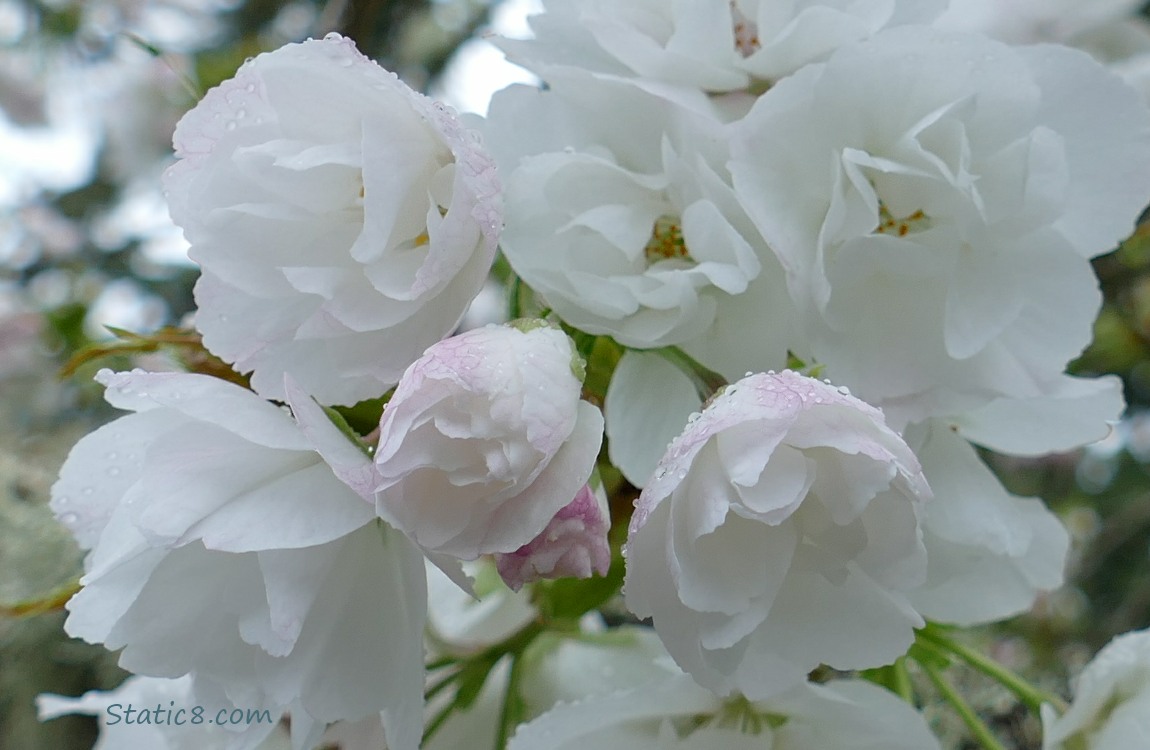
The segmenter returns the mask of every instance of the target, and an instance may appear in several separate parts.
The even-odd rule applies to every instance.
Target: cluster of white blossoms
[[[120,663],[143,680],[122,689],[286,717],[295,749],[333,743],[345,750],[469,747],[522,750],[586,747],[938,750],[909,693],[908,651],[946,648],[942,626],[988,623],[1018,614],[1061,583],[1069,535],[1040,499],[1011,496],[977,454],[975,445],[1023,457],[1071,449],[1103,437],[1125,406],[1117,378],[1071,378],[1064,368],[1088,344],[1101,296],[1089,262],[1129,235],[1150,197],[1150,112],[1136,93],[1086,54],[1056,45],[1019,47],[937,23],[947,3],[918,0],[550,0],[532,22],[536,38],[499,43],[545,83],[496,93],[480,137],[444,106],[415,93],[336,34],[259,55],[203,98],[178,126],[164,192],[201,268],[194,324],[206,349],[235,369],[231,383],[204,373],[100,372],[109,404],[130,412],[79,441],[53,489],[52,509],[89,553],[66,631],[121,652]],[[1136,750],[1150,746],[1145,647],[1127,669],[1093,666],[1067,714],[1046,707],[1047,747]],[[456,327],[492,272],[498,247],[515,320],[459,333]],[[169,745],[241,749],[278,741],[270,726],[216,728]],[[44,713],[105,710],[109,699],[91,695],[73,704],[47,698]]]

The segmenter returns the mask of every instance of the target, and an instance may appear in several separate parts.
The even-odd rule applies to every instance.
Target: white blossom
[[[264,397],[283,399],[283,374],[288,372],[322,403],[351,403],[382,395],[425,348],[452,331],[483,284],[493,258],[500,216],[495,168],[474,133],[463,128],[449,110],[415,92],[357,51],[349,40],[333,35],[257,56],[210,93],[182,119],[173,138],[180,161],[164,175],[171,213],[191,244],[189,255],[204,271],[194,291],[199,309],[195,322],[208,348],[243,372],[253,371],[252,386]]]
[[[1132,91],[1084,54],[1054,46],[1011,48],[982,37],[908,28],[889,30],[796,73],[762,96],[738,128],[731,167],[737,194],[767,241],[780,257],[816,361],[825,365],[827,375],[883,409],[893,425],[984,409],[981,417],[1016,400],[1064,402],[1066,412],[1079,412],[1074,424],[1033,431],[1026,452],[1049,450],[1044,441],[1079,444],[1101,437],[1122,404],[1116,380],[1081,383],[1060,373],[1088,342],[1101,297],[1088,259],[1108,250],[1127,235],[1150,194],[1150,115]]]
[[[565,333],[540,322],[521,322],[515,325],[478,328],[435,344],[407,370],[383,412],[374,460],[380,478],[375,494],[377,513],[390,524],[407,534],[428,553],[466,560],[497,552],[513,552],[536,537],[589,479],[602,440],[603,422],[600,410],[581,400],[583,365]]]
[[[506,180],[506,224],[501,247],[516,273],[565,321],[586,332],[609,335],[629,347],[648,348],[675,345],[704,347],[710,368],[741,373],[752,368],[783,367],[790,340],[790,310],[778,261],[760,238],[734,194],[726,168],[729,153],[721,113],[704,97],[691,107],[645,92],[626,82],[598,79],[575,70],[552,75],[547,91],[517,85],[495,95],[489,112],[488,137]],[[748,340],[740,327],[767,319],[776,322]]]
[[[1049,704],[1043,706],[1043,750],[1142,750],[1150,745],[1150,631],[1140,630],[1118,636],[1103,648],[1074,681],[1074,699],[1069,709],[1059,717]]]
[[[721,392],[670,447],[636,504],[627,545],[626,604],[636,615],[653,618],[654,626],[676,662],[702,685],[723,695],[738,690],[753,699],[768,698],[799,683],[821,662],[840,669],[859,669],[890,663],[906,651],[923,620],[910,606],[906,593],[922,582],[926,565],[919,519],[922,502],[931,495],[911,449],[883,422],[881,412],[822,382],[789,371],[749,376]]]
[[[179,373],[103,372],[98,376],[110,404],[132,412],[89,434],[73,448],[52,491],[52,510],[88,552],[81,590],[69,601],[66,633],[120,652],[120,665],[138,674],[173,678],[191,674],[196,695],[204,702],[291,713],[296,743],[316,742],[326,723],[383,713],[391,747],[412,750],[418,745],[422,715],[422,642],[426,595],[423,561],[417,548],[401,534],[377,521],[370,503],[341,480],[323,456],[329,457],[347,480],[370,475],[370,458],[337,430],[315,403],[289,386],[294,417],[238,386],[205,376]]]
[[[942,0],[803,0],[783,3],[772,0],[706,0],[700,1],[634,0],[624,3],[607,0],[547,0],[544,14],[529,17],[534,39],[499,41],[511,60],[548,78],[558,66],[577,67],[612,76],[634,78],[665,84],[692,87],[709,92],[725,92],[768,85],[811,62],[823,59],[837,48],[866,38],[886,26],[930,22],[946,7]]]
[[[804,683],[768,700],[751,702],[740,696],[725,700],[698,685],[671,664],[651,633],[642,628],[620,628],[605,639],[567,639],[533,662],[523,678],[522,688],[535,713],[546,708],[527,723],[520,726],[508,746],[509,750],[574,750],[587,747],[641,750],[870,750],[940,750],[921,714],[886,690],[860,680],[838,680],[822,685]]]

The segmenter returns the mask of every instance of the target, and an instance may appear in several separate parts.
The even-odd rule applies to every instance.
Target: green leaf
[[[326,406],[322,406],[323,411],[337,428],[343,434],[358,448],[367,455],[371,455],[369,448],[364,444],[359,435],[352,428],[341,413],[332,407]]]

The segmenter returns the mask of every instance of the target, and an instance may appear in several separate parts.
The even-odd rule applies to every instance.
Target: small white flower
[[[543,663],[551,667],[567,659],[567,670],[548,679],[543,668],[537,669],[538,682],[561,684],[560,674],[587,683],[590,676],[609,672],[611,677],[543,713],[518,729],[508,746],[509,750],[575,750],[588,747],[628,748],[634,750],[800,750],[940,750],[921,714],[884,688],[859,680],[842,680],[820,685],[804,683],[766,701],[750,702],[740,697],[727,702],[693,682],[685,673],[652,662],[640,643],[627,648],[622,642],[593,645],[569,641]]]
[[[164,175],[171,213],[191,244],[189,254],[204,270],[196,287],[197,325],[209,349],[243,372],[253,371],[252,387],[267,398],[283,399],[283,373],[288,372],[322,403],[350,403],[381,395],[426,347],[451,332],[483,284],[493,259],[500,216],[495,168],[473,132],[465,130],[450,111],[415,92],[357,51],[350,40],[331,35],[260,55],[240,68],[236,76],[211,91],[181,121],[173,138],[180,161]]]
[[[1088,259],[1108,250],[1127,235],[1150,195],[1150,114],[1134,93],[1084,54],[1053,46],[1011,48],[983,37],[907,28],[886,30],[784,80],[760,98],[738,128],[731,167],[735,188],[752,219],[781,259],[816,361],[826,365],[828,376],[882,408],[895,428],[930,417],[958,415],[984,407],[992,411],[1017,400],[1064,400],[1067,413],[1093,408],[1087,433],[1048,436],[1049,425],[1014,445],[1034,453],[1047,448],[1045,441],[1084,442],[1101,436],[1117,402],[1115,381],[1082,386],[1060,373],[1090,340],[1101,297]]]
[[[380,478],[375,496],[377,512],[388,523],[406,533],[427,552],[469,561],[483,554],[515,551],[535,538],[588,480],[602,440],[603,420],[599,409],[581,400],[582,363],[567,335],[538,321],[476,329],[435,344],[407,370],[383,412],[375,463]]]
[[[613,0],[548,0],[544,5],[546,13],[529,18],[535,39],[499,41],[511,60],[547,77],[559,66],[581,67],[599,73],[695,88],[709,92],[733,91],[778,80],[808,63],[823,59],[837,48],[864,39],[886,26],[930,22],[946,7],[941,0],[803,0],[782,3],[775,0],[709,0],[671,3],[666,0],[632,0],[624,4]]]
[[[1044,705],[1042,713],[1044,731],[1043,750],[1142,750],[1150,746],[1150,631],[1142,630],[1119,635],[1100,651],[1074,682],[1074,699],[1068,711],[1059,717],[1050,705]]]
[[[352,484],[370,475],[370,458],[337,430],[318,406],[293,386],[288,387],[294,416],[238,386],[205,376],[179,373],[112,373],[104,369],[98,376],[110,404],[133,412],[87,435],[73,448],[52,491],[51,508],[89,552],[80,591],[68,602],[67,633],[121,651],[120,665],[135,673],[161,677],[192,675],[195,693],[204,701],[292,713],[292,732],[299,744],[316,741],[327,723],[384,713],[390,747],[412,750],[418,745],[422,721],[422,643],[426,596],[423,560],[417,548],[401,534],[376,520],[370,503],[339,479],[325,455]]]
[[[611,336],[628,347],[647,348],[675,345],[708,347],[726,355],[706,363],[715,369],[737,371],[784,366],[792,315],[778,262],[761,239],[734,194],[725,166],[730,153],[718,110],[704,99],[694,110],[617,80],[602,80],[575,70],[553,75],[546,91],[520,86],[505,89],[492,99],[487,136],[506,176],[506,222],[501,247],[515,271],[564,320],[583,331]],[[762,328],[750,341],[738,331],[741,325],[764,320],[777,324]]]
[[[845,670],[888,664],[906,651],[923,619],[909,605],[906,593],[922,582],[926,565],[919,520],[920,507],[930,493],[913,452],[884,422],[879,411],[827,384],[789,372],[753,375],[725,389],[675,440],[637,502],[627,545],[626,605],[641,617],[649,616],[675,661],[701,684],[723,695],[736,690],[758,700],[799,684],[810,670],[822,663]]]

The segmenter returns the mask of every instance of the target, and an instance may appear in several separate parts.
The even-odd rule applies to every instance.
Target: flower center
[[[683,239],[679,216],[663,215],[656,219],[652,231],[652,235],[644,249],[644,254],[649,265],[666,260],[682,260],[693,261]]]
[[[749,57],[761,48],[758,32],[757,24],[747,18],[738,6],[736,0],[730,0],[730,6],[732,14],[735,47],[744,58]]]
[[[932,224],[931,219],[921,210],[917,210],[904,218],[895,218],[884,203],[879,201],[879,224],[873,231],[878,234],[883,234],[904,237],[910,234],[924,231],[930,228]]]

